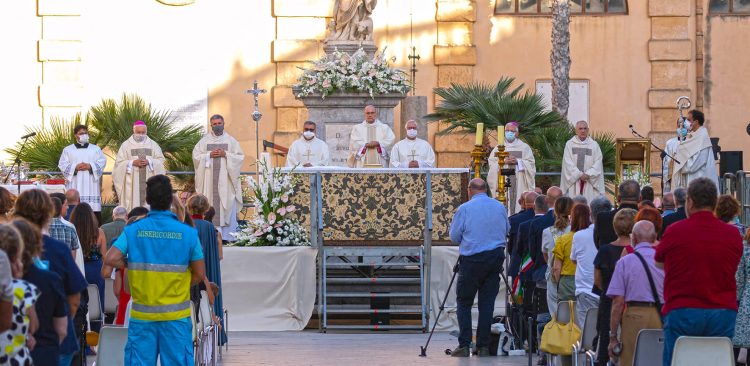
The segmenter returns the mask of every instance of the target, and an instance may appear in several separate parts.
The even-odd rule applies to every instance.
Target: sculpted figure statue
[[[377,3],[377,0],[335,0],[333,15],[333,21],[331,22],[329,40],[346,41],[373,41],[373,23],[370,17]]]

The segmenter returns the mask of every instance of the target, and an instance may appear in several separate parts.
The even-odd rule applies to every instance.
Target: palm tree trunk
[[[569,30],[570,14],[569,0],[552,0],[552,12],[553,16],[552,33],[552,46],[550,59],[552,72],[552,110],[558,112],[562,117],[567,119],[567,115],[569,107],[569,72],[571,63],[570,56],[570,34]]]

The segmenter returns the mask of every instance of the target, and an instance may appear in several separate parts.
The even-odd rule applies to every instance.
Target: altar
[[[46,184],[23,184],[19,186],[21,187],[21,192],[31,189],[41,189],[49,193],[66,193],[65,185],[59,184],[50,185]],[[18,189],[18,185],[12,184],[2,184],[0,187],[4,188],[12,194],[17,195],[19,194]]]
[[[284,169],[294,175],[298,185],[290,201],[298,208],[294,215],[310,230],[312,247],[270,247],[226,248],[222,265],[224,302],[230,314],[229,330],[302,330],[316,312],[321,332],[335,329],[392,330],[427,330],[435,318],[453,274],[452,269],[458,257],[458,248],[449,241],[449,228],[455,210],[467,200],[469,171],[464,169],[356,169],[332,167]],[[456,329],[454,287],[448,297],[446,308],[438,322],[438,330]],[[505,306],[505,291],[503,286],[496,305],[496,314],[503,314]],[[335,322],[337,318],[350,317],[345,324]],[[352,323],[348,321],[364,317],[365,323]]]

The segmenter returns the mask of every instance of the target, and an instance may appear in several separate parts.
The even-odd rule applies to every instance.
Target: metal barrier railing
[[[739,201],[741,209],[740,216],[741,223],[746,226],[750,226],[750,185],[748,185],[750,174],[750,172],[741,170],[735,174],[734,185],[735,198]]]

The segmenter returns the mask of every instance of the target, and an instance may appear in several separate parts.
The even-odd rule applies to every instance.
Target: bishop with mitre
[[[148,137],[146,124],[139,120],[134,123],[132,136],[121,144],[116,158],[112,176],[115,189],[119,199],[119,203],[129,211],[136,207],[147,206],[146,199],[146,180],[152,176],[165,173],[164,163],[165,159],[160,146]]]

